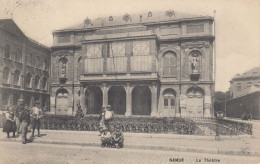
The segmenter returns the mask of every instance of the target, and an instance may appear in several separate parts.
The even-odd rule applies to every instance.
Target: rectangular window
[[[241,86],[237,86],[237,91],[241,91]]]
[[[202,24],[200,25],[188,25],[187,28],[187,33],[200,33],[204,32],[204,25]]]
[[[102,44],[89,44],[91,45],[87,45],[87,55],[86,53],[87,58],[101,58],[102,56]]]
[[[149,55],[149,41],[134,41],[133,44],[133,54],[134,56],[139,55]]]
[[[58,43],[69,43],[70,41],[70,36],[59,36],[58,39]]]
[[[110,44],[109,53],[109,57],[114,57],[125,56],[125,43],[120,42],[118,43],[114,43]]]

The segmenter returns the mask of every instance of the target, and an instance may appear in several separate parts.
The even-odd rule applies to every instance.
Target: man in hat
[[[100,120],[99,125],[99,129],[100,133],[99,136],[102,134],[103,130],[105,127],[105,114],[106,108],[104,105],[102,108],[102,112],[99,117],[99,122]]]
[[[107,128],[104,128],[102,131],[101,137],[100,141],[101,139],[101,146],[102,148],[107,147],[109,147],[110,149],[112,142],[111,133],[109,132]]]
[[[114,113],[111,109],[111,105],[107,105],[106,110],[104,116],[105,120],[105,124],[109,131],[111,131],[110,124],[110,123],[113,119],[114,117]]]
[[[35,105],[32,109],[31,113],[32,117],[32,133],[31,138],[34,137],[35,128],[37,128],[38,132],[38,137],[40,137],[40,119],[42,116],[42,110],[40,108],[40,104],[38,100],[37,102],[36,100]]]
[[[19,120],[19,115],[20,117],[21,113],[24,109],[23,99],[19,99],[18,102],[18,104],[15,111],[15,119],[17,130],[17,134],[20,134],[21,132],[21,125],[20,127],[21,123]]]
[[[19,115],[20,124],[21,122],[22,138],[22,143],[25,144],[28,142],[30,141],[28,141],[26,136],[27,136],[28,127],[31,121],[29,107],[26,105],[24,108],[23,112],[22,110],[20,117]]]
[[[115,130],[112,134],[112,146],[113,148],[117,147],[118,149],[123,147],[124,138],[123,131],[122,133],[120,125],[116,125],[115,128]]]

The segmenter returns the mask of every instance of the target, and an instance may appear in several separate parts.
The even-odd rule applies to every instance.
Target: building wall
[[[203,111],[195,116],[208,117],[213,116],[212,99],[214,95],[213,72],[213,50],[212,19],[208,19],[198,20],[195,19],[187,21],[179,21],[162,24],[156,22],[152,24],[140,24],[115,26],[93,29],[58,31],[53,33],[54,37],[52,60],[52,108],[54,114],[57,107],[56,100],[57,89],[66,89],[69,93],[69,97],[73,97],[71,108],[74,114],[77,109],[75,108],[77,103],[86,104],[85,94],[88,89],[94,86],[102,91],[102,96],[103,105],[107,105],[108,101],[108,92],[114,86],[121,86],[125,89],[126,95],[126,111],[125,115],[132,115],[134,111],[132,101],[133,90],[137,87],[141,87],[148,92],[147,95],[151,95],[151,116],[172,116],[183,117],[191,115],[186,111],[187,102],[193,103],[192,95],[195,103],[202,104]],[[165,68],[164,62],[167,54],[175,56],[174,62],[169,69],[175,71],[169,75],[164,72]],[[140,49],[144,49],[148,48],[148,54],[145,55],[135,56],[134,44],[143,44]],[[66,57],[66,77],[60,77],[59,71],[62,72],[62,66],[59,66],[59,60]],[[111,58],[111,50],[118,43],[122,45],[114,51],[123,52],[123,56]],[[189,31],[190,26],[201,25],[204,30],[197,32]],[[165,98],[168,98],[168,105],[174,97],[175,100],[171,107],[165,107],[166,102]],[[197,59],[196,73],[191,66],[194,59]],[[113,72],[109,69],[114,66],[119,69]],[[87,113],[88,108],[83,106],[83,110]],[[66,81],[64,84],[61,83],[62,79]],[[82,62],[78,62],[80,57]],[[144,88],[148,87],[150,91]]]
[[[12,20],[8,20],[4,23],[0,23],[15,30],[12,31],[8,30],[2,26],[1,26],[0,31],[0,56],[1,60],[0,71],[0,102],[1,110],[5,109],[9,106],[16,106],[19,99],[24,99],[26,104],[31,108],[36,98],[40,101],[42,107],[45,111],[49,110],[49,84],[50,56],[50,49],[44,46],[42,46],[28,38],[20,32],[20,30],[15,24]],[[32,77],[30,82],[30,86],[26,86],[26,77],[29,72]],[[9,69],[9,80],[6,82],[5,69]],[[10,58],[6,56],[7,46],[11,47],[10,48],[9,52]],[[20,73],[18,82],[16,82],[16,72],[19,71]],[[38,86],[35,86],[35,77],[39,78]],[[43,84],[46,77],[46,84],[44,89]],[[22,58],[20,59],[16,58],[16,54]],[[33,62],[27,63],[29,58]],[[30,58],[26,57],[31,54]]]

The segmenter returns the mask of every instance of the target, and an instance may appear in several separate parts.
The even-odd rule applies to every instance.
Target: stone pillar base
[[[131,112],[127,112],[126,111],[125,116],[132,116],[132,113]]]
[[[205,109],[204,113],[204,117],[211,117],[210,109]]]
[[[153,117],[157,117],[157,113],[156,112],[152,112],[151,115]]]
[[[181,110],[181,115],[180,113],[181,117],[186,117],[186,108],[182,107]]]

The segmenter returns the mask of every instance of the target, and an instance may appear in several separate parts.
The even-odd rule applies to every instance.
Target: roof
[[[242,74],[236,74],[233,78],[232,80],[237,79],[243,78],[254,77],[260,77],[260,67],[255,67],[246,72]]]
[[[194,15],[178,12],[176,12],[172,10],[167,10],[169,11],[157,12],[152,12],[150,11],[146,13],[132,14],[127,14],[119,16],[110,16],[102,18],[98,18],[93,20],[87,18],[79,24],[60,30],[55,31],[53,32],[66,31],[82,29],[85,29],[98,28],[116,26],[131,25],[143,23],[145,24],[162,22],[175,21],[188,19],[193,18],[197,18],[197,19],[201,18],[206,19],[204,18],[210,19],[214,19],[210,16]]]
[[[16,24],[12,19],[0,19],[0,29],[2,29],[9,32],[14,34],[20,37],[27,38],[26,36]]]
[[[22,31],[16,24],[12,19],[0,19],[0,29],[2,29],[18,36],[19,37],[25,38],[26,39],[34,44],[35,44],[46,49],[50,50],[50,48],[30,38],[25,35]]]

